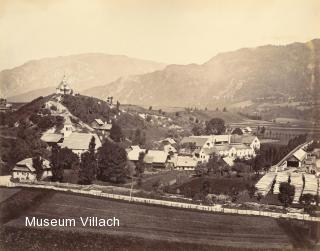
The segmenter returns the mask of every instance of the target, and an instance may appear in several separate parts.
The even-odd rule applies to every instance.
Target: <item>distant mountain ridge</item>
[[[100,53],[89,53],[84,54],[56,57],[29,61],[22,65],[9,70],[4,70],[0,72],[0,96],[5,97],[14,97],[8,100],[21,101],[29,101],[41,95],[44,96],[50,94],[53,89],[59,84],[63,76],[66,75],[71,84],[71,87],[77,92],[81,92],[85,89],[100,85],[104,85],[110,82],[114,81],[120,77],[128,76],[134,74],[142,74],[165,68],[165,64],[146,60],[137,59],[119,55],[111,55]]]
[[[247,100],[264,97],[281,95],[285,97],[311,95],[315,98],[315,93],[319,93],[320,51],[320,39],[315,39],[306,43],[295,43],[283,46],[276,46],[270,45],[253,48],[246,48],[219,54],[202,65],[193,64],[187,65],[169,65],[164,69],[149,73],[121,78],[107,85],[86,89],[86,95],[104,98],[108,95],[112,95],[123,103],[143,105],[176,106],[208,106],[218,99]]]

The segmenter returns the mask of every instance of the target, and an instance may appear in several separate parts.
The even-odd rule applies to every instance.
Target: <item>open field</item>
[[[158,246],[163,248],[157,250],[163,250],[169,248],[169,250],[190,250],[188,249],[180,249],[187,243],[194,246],[196,250],[211,250],[207,247],[232,247],[232,250],[243,250],[246,248],[251,248],[263,250],[278,249],[282,249],[291,247],[290,239],[278,224],[277,220],[269,218],[215,214],[205,213],[175,209],[126,203],[109,200],[67,194],[65,193],[54,193],[53,195],[43,198],[40,205],[20,215],[19,217],[8,222],[4,225],[4,229],[10,232],[10,236],[19,231],[21,235],[18,240],[28,242],[30,246],[34,238],[34,232],[30,231],[21,231],[16,229],[25,229],[24,224],[24,216],[32,216],[52,218],[73,218],[78,219],[78,217],[95,216],[102,218],[118,217],[120,221],[120,227],[116,228],[98,227],[83,228],[78,220],[76,226],[71,228],[60,228],[59,231],[66,231],[62,236],[73,234],[81,235],[86,234],[100,234],[102,239],[117,238],[126,239],[119,247],[123,250],[149,250],[147,249],[139,249],[137,245],[139,239],[144,239],[142,247],[147,243],[157,242],[161,241],[162,245]],[[126,242],[133,239],[137,239],[132,247],[125,249]],[[57,228],[46,231],[47,236],[55,235]],[[61,233],[55,238],[56,242],[60,241]],[[91,246],[96,244],[87,241],[87,245]],[[167,245],[163,243],[172,243]]]
[[[0,189],[0,203],[6,200],[21,190],[18,188],[4,188],[4,187]]]

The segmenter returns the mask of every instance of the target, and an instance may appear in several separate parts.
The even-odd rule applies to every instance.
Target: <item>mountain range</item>
[[[22,102],[29,101],[39,96],[43,96],[53,93],[65,74],[71,86],[77,93],[89,88],[100,85],[104,85],[124,76],[128,76],[134,74],[142,74],[156,70],[163,69],[165,64],[118,55],[111,55],[99,53],[83,54],[43,59],[30,61],[20,66],[7,70],[0,71],[0,96],[9,97],[9,101],[18,101]]]
[[[320,39],[316,39],[306,43],[295,43],[283,46],[268,45],[254,48],[245,48],[234,51],[219,54],[203,64],[177,65],[168,65],[165,69],[149,73],[121,78],[107,85],[91,88],[85,92],[93,96],[103,98],[107,95],[111,95],[125,103],[130,103],[142,105],[167,106],[205,106],[225,100],[242,101],[275,96],[292,97],[313,95],[319,91],[319,85]]]
[[[319,86],[320,39],[315,39],[305,43],[295,43],[279,46],[269,45],[252,48],[244,48],[234,51],[221,53],[213,57],[208,61],[202,64],[176,65],[169,65],[130,58],[123,56],[114,56],[103,54],[84,54],[31,61],[23,65],[10,70],[0,72],[0,91],[11,100],[20,101],[27,101],[40,95],[45,95],[52,93],[64,74],[70,78],[72,87],[82,94],[103,99],[110,95],[122,103],[143,105],[164,106],[209,106],[218,102],[229,101],[243,101],[276,96],[289,97],[312,97],[318,100]]]

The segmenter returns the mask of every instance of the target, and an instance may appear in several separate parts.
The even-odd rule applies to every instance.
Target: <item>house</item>
[[[112,129],[112,124],[107,124],[109,123],[104,122],[100,119],[96,119],[91,123],[91,127],[95,130],[103,135],[109,135],[110,133],[111,127]]]
[[[130,148],[126,149],[127,153],[128,160],[135,162],[137,162],[139,159],[139,157],[141,153],[145,153],[146,151],[146,149],[142,149],[137,145],[135,146],[131,146]]]
[[[177,153],[177,150],[172,145],[168,144],[167,144],[163,146],[163,151],[165,151],[167,153]]]
[[[158,150],[148,150],[145,155],[144,160],[144,164],[145,162],[148,166],[156,168],[165,168],[167,167],[168,153]]]
[[[228,156],[232,158],[249,159],[253,158],[255,155],[255,150],[250,147],[244,144],[240,143],[241,144],[232,144],[228,145],[232,148],[230,148]]]
[[[54,145],[59,144],[57,143],[62,143],[63,141],[63,134],[55,133],[45,133],[41,136],[41,140],[45,142],[51,147]]]
[[[16,164],[12,170],[12,176],[14,179],[18,179],[20,181],[35,181],[36,179],[36,170],[33,166],[33,162],[32,158],[28,158],[23,160],[22,160],[17,163]],[[52,175],[52,173],[49,161],[45,159],[43,159],[43,172],[41,178],[42,179],[53,176]]]
[[[75,130],[75,129],[71,122],[66,122],[68,123],[64,123],[64,125],[62,129],[61,130],[62,135],[63,133],[64,138],[69,137]]]
[[[241,143],[246,145],[250,147],[255,150],[259,150],[261,145],[260,141],[257,136],[251,135],[232,135],[231,138],[230,143]]]
[[[231,135],[212,135],[210,136],[212,144],[214,145],[218,145],[229,144],[230,142]]]
[[[95,144],[96,144],[95,148],[98,149],[102,145],[100,140],[98,136],[95,134],[89,133],[85,133],[73,132],[68,136],[70,137],[65,138],[62,143],[58,144],[63,148],[66,147],[70,149],[80,157],[80,155],[84,152],[88,150],[90,142],[93,136],[95,139]]]
[[[73,95],[73,91],[67,82],[66,76],[64,76],[62,80],[58,86],[57,86],[56,90],[56,94],[67,95]]]
[[[287,160],[287,167],[302,167],[303,162],[306,158],[307,154],[303,149],[299,149],[290,156]]]
[[[215,152],[214,148],[204,148],[200,149],[196,149],[193,153],[194,154],[192,154],[194,158],[198,161],[203,163],[208,162],[211,157]]]
[[[177,170],[195,170],[196,165],[197,167],[198,162],[197,160],[189,156],[177,156],[174,163],[174,168]]]
[[[190,137],[185,137],[181,140],[180,145],[194,144],[195,149],[199,149],[212,147],[212,144],[210,140],[210,136],[188,136]]]

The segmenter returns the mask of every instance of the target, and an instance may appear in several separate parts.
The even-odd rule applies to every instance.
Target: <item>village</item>
[[[172,123],[174,119],[165,116],[165,112],[159,111],[160,116],[149,110],[137,113],[138,118],[161,127],[167,127],[169,131],[175,130],[174,136],[155,138],[146,145],[146,135],[138,129],[133,131],[131,139],[123,135],[118,122],[123,114],[128,114],[128,110],[121,109],[119,102],[115,105],[112,97],[107,97],[104,103],[115,111],[108,110],[106,119],[92,115],[91,123],[85,123],[69,111],[64,102],[67,98],[78,97],[64,76],[55,93],[46,100],[34,121],[38,121],[49,116],[55,119],[55,123],[47,125],[39,134],[43,154],[30,155],[13,163],[9,175],[1,177],[1,185],[23,184],[67,186],[91,185],[93,190],[111,191],[116,194],[122,194],[208,205],[223,205],[229,207],[243,207],[251,209],[263,208],[265,210],[282,212],[284,207],[290,212],[315,214],[319,200],[319,180],[320,170],[319,141],[302,135],[291,140],[285,148],[269,144],[275,140],[259,139],[262,126],[253,128],[248,126],[238,127],[226,126],[221,118],[213,118],[208,122],[196,125],[188,136],[182,125]],[[20,128],[23,122],[21,120],[14,123],[14,127]],[[28,120],[32,121],[32,116]]]

